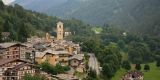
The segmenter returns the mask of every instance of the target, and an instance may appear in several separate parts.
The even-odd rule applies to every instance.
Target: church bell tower
[[[63,27],[63,23],[62,22],[58,22],[57,25],[57,40],[63,40],[63,36],[64,32]]]

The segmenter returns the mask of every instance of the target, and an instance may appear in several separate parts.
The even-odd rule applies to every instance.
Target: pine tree
[[[157,59],[156,66],[159,67],[160,67],[160,61],[158,60]]]
[[[0,11],[4,10],[5,6],[2,0],[0,0]]]
[[[136,64],[135,69],[137,70],[141,70],[141,64]]]

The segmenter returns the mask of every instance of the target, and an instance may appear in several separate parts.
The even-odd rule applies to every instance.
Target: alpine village
[[[74,18],[70,19],[63,19],[58,17],[50,16],[46,14],[33,11],[25,9],[21,6],[17,4],[11,5],[6,5],[0,0],[0,80],[159,80],[160,78],[160,39],[158,35],[160,28],[157,28],[150,32],[148,31],[141,33],[142,31],[138,30],[134,31],[130,31],[122,28],[116,28],[109,24],[105,24],[101,26],[87,24],[81,21]]]

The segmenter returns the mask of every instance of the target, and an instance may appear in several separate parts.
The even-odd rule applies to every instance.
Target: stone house
[[[6,59],[8,60],[4,59],[1,59],[0,62],[0,80],[23,80],[23,79],[26,73],[27,74],[33,75],[38,74],[42,75],[46,77],[46,80],[52,80],[52,76],[45,72],[41,71],[39,67],[37,66],[36,66],[30,62],[28,61],[17,59]]]
[[[68,61],[70,56],[72,56],[72,54],[71,54],[67,51],[54,51],[56,52],[58,56],[58,60],[61,65],[64,66],[68,66],[69,64],[69,62]]]
[[[31,62],[26,61],[18,59],[13,58],[11,59],[1,59],[0,62],[0,80],[22,80],[22,79],[26,72],[27,73],[28,73],[32,75],[35,74],[35,69],[33,65],[32,66]]]
[[[17,58],[21,59],[25,59],[25,55],[27,46],[24,45],[19,43],[1,43],[0,46],[0,54],[3,59]]]
[[[77,67],[83,63],[84,59],[84,54],[75,54],[77,55],[73,55],[73,56],[69,58],[69,64],[73,67]]]
[[[41,43],[36,43],[38,44],[34,44],[33,47],[36,51],[38,51],[42,52],[46,50],[46,46]]]
[[[24,64],[20,64],[10,69],[10,68],[5,71],[3,75],[4,75],[3,79],[6,80],[22,80],[26,73],[27,74],[34,75],[36,70],[36,68],[34,68],[35,66],[31,64],[25,63]]]
[[[43,52],[35,52],[35,61],[39,64],[44,63],[42,62],[48,61],[50,64],[55,65],[58,63],[58,59],[57,61],[58,57],[52,50],[47,50]]]
[[[75,54],[77,55],[73,55],[73,56],[69,58],[69,65],[74,69],[79,72],[84,72],[84,67],[85,69],[84,64],[84,54]]]

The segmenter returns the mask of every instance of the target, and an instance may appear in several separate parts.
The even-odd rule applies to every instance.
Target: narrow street
[[[90,56],[89,61],[88,65],[89,63],[89,68],[90,68],[96,71],[97,75],[99,75],[100,74],[98,61],[94,54],[91,54],[90,52],[89,56]]]

